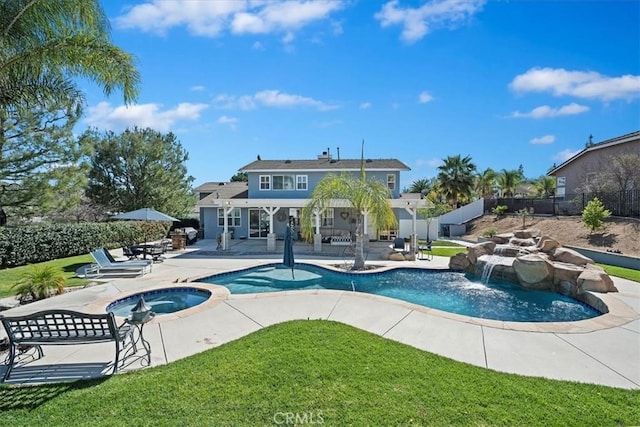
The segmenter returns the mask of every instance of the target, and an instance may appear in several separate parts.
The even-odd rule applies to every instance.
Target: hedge
[[[0,227],[0,268],[7,268],[72,256],[86,254],[100,247],[114,248],[126,246],[147,241],[153,241],[166,237],[169,223],[157,222],[119,221],[121,222],[57,224],[34,225],[15,227]]]

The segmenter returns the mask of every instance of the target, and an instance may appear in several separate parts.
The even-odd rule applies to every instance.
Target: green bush
[[[33,301],[43,299],[55,294],[60,294],[64,292],[65,278],[63,272],[60,268],[49,265],[31,265],[25,272],[19,280],[12,287],[20,297],[21,300],[31,300]]]
[[[0,227],[0,268],[6,268],[47,261],[54,259],[86,254],[97,248],[103,247],[112,248],[148,241],[157,240],[167,235],[167,223],[160,222],[118,221],[119,222],[68,224],[56,224],[34,225],[15,227]]]
[[[482,235],[484,237],[492,237],[496,235],[497,234],[497,230],[495,228],[491,227],[483,230]]]
[[[585,226],[590,229],[590,233],[602,227],[604,223],[604,220],[610,216],[611,212],[604,207],[604,206],[596,196],[590,201],[588,203],[582,213],[582,221]]]
[[[492,209],[492,212],[499,217],[504,216],[508,209],[509,208],[505,205],[498,205]]]

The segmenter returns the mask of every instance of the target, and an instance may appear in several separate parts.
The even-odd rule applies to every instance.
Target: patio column
[[[369,242],[368,227],[368,216],[366,211],[362,212],[363,222],[363,232],[362,236],[363,240],[363,244],[365,244],[365,248],[366,248]]]
[[[274,224],[274,214],[281,208],[277,207],[262,207],[263,211],[265,211],[269,216],[269,232],[267,235],[267,251],[272,252],[276,252],[276,235],[273,230]]]
[[[416,216],[417,212],[417,207],[411,204],[411,202],[407,202],[407,206],[405,208],[406,211],[412,215],[412,230],[411,241],[410,246],[411,244],[410,250],[415,253],[417,248],[417,220]]]
[[[229,240],[230,236],[228,230],[228,217],[234,209],[234,207],[230,206],[230,202],[227,202],[227,206],[223,207],[224,215],[223,224],[222,247],[223,250],[227,250],[230,246]]]

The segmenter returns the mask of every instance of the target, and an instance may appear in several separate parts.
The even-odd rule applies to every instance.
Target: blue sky
[[[470,156],[479,169],[515,169],[522,163],[526,177],[537,177],[583,148],[591,134],[595,143],[640,129],[640,0],[497,1],[471,0],[410,1],[338,0],[323,1],[233,0],[102,0],[102,4],[112,23],[113,42],[135,56],[142,78],[140,97],[135,105],[124,107],[120,93],[106,98],[98,87],[83,82],[88,104],[80,131],[89,126],[119,132],[130,126],[150,127],[164,133],[173,131],[189,154],[188,169],[198,185],[208,181],[226,181],[242,166],[256,159],[309,159],[328,149],[335,155],[339,147],[341,158],[359,158],[363,139],[367,158],[399,158],[413,170],[402,174],[401,188],[416,180],[435,176],[442,158],[452,155]]]

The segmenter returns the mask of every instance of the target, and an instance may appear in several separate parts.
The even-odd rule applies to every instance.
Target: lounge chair
[[[128,265],[139,265],[144,266],[151,265],[153,261],[149,260],[139,260],[133,261],[129,260],[117,261],[112,255],[107,248],[102,248],[102,250],[109,261],[113,264],[127,263],[125,264]]]
[[[85,275],[89,277],[115,275],[122,276],[127,276],[131,275],[140,276],[151,271],[152,264],[142,261],[133,261],[111,262],[102,249],[98,249],[90,252],[96,263],[91,265],[88,269],[85,270]]]

